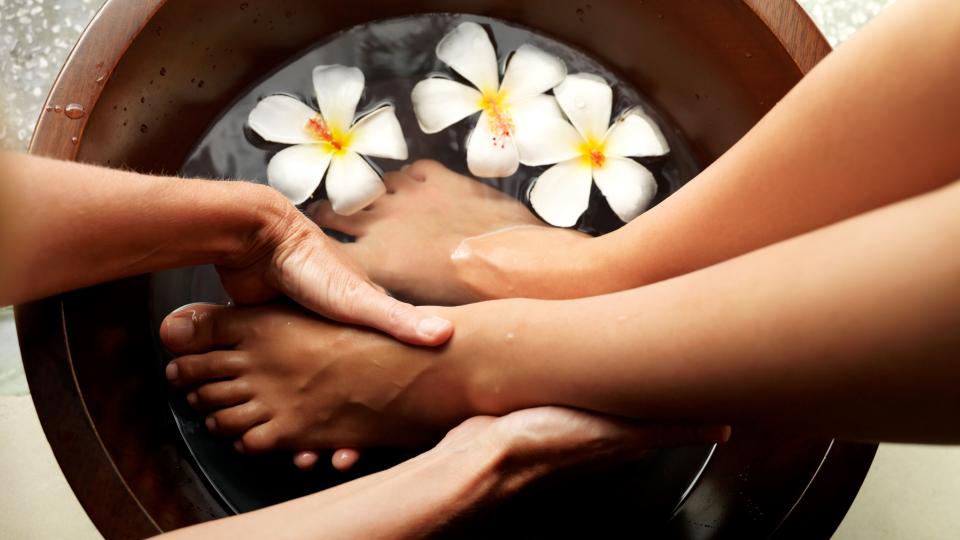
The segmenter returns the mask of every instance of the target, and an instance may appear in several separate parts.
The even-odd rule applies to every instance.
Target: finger
[[[243,336],[232,322],[235,318],[235,311],[225,306],[202,303],[196,303],[184,306],[170,313],[161,324],[160,331],[161,340],[168,349],[176,354],[200,353],[219,348],[230,347],[238,343]]]
[[[360,457],[360,453],[356,449],[344,448],[334,452],[331,459],[332,466],[337,470],[342,472],[350,469],[356,464]]]
[[[400,301],[379,292],[369,285],[356,293],[360,295],[357,301],[347,304],[354,306],[354,312],[349,314],[352,322],[376,328],[389,334],[398,340],[414,345],[435,346],[443,344],[452,336],[454,329],[453,324],[448,320],[428,314],[410,304]]]
[[[318,461],[319,458],[316,452],[310,451],[302,451],[296,453],[293,458],[294,465],[300,469],[306,471],[312,470]]]

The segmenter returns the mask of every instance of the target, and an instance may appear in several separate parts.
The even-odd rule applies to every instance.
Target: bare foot
[[[468,415],[455,383],[444,386],[446,374],[441,375],[433,352],[404,346],[385,335],[373,331],[326,322],[292,306],[266,306],[242,308],[195,304],[170,314],[161,325],[162,342],[179,357],[167,365],[166,376],[173,385],[188,392],[186,398],[191,407],[208,414],[205,425],[214,434],[236,438],[238,451],[253,454],[279,449],[295,451],[294,462],[302,468],[312,467],[316,460],[315,449],[414,445],[435,441],[445,430]],[[334,465],[340,468],[356,456],[349,451],[334,454]]]
[[[347,217],[333,213],[328,203],[322,201],[311,210],[317,224],[355,236],[357,242],[343,246],[361,265],[374,281],[397,294],[419,303],[452,305],[505,296],[523,295],[515,285],[504,281],[518,263],[540,267],[543,258],[539,248],[554,249],[588,237],[582,233],[547,226],[517,200],[477,181],[454,173],[436,161],[420,160],[399,172],[388,173],[384,179],[389,193],[365,211]],[[495,239],[489,237],[522,229],[523,235],[505,234]],[[472,240],[484,238],[471,246]]]

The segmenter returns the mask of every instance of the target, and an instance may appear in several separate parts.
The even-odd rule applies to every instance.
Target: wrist
[[[290,229],[295,225],[298,212],[281,194],[267,186],[246,182],[219,183],[231,192],[222,195],[236,210],[234,221],[217,232],[227,237],[219,244],[225,247],[216,254],[214,262],[218,265],[234,268],[251,266],[254,262],[272,254],[280,245],[282,239],[290,236]]]

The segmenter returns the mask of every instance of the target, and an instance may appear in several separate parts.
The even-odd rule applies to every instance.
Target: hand
[[[262,228],[249,253],[217,267],[225,289],[238,304],[258,304],[284,294],[310,310],[340,322],[374,327],[406,343],[431,346],[445,343],[453,333],[453,325],[444,319],[428,315],[411,305],[392,298],[370,280],[366,273],[314,224],[283,199],[279,204],[281,218]]]
[[[469,419],[450,431],[433,451],[461,452],[475,450],[493,452],[495,483],[498,491],[494,496],[508,496],[534,480],[556,471],[594,462],[597,458],[612,461],[638,457],[651,448],[727,442],[732,432],[728,426],[665,425],[648,425],[561,407],[540,407],[513,412],[501,417],[482,416]]]

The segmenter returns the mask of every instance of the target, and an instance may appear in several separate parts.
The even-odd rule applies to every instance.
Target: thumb
[[[398,300],[369,286],[357,292],[358,296],[353,304],[353,313],[349,314],[352,322],[376,328],[389,334],[399,340],[413,345],[432,346],[442,345],[453,335],[454,327],[450,321],[431,315],[412,305]]]

